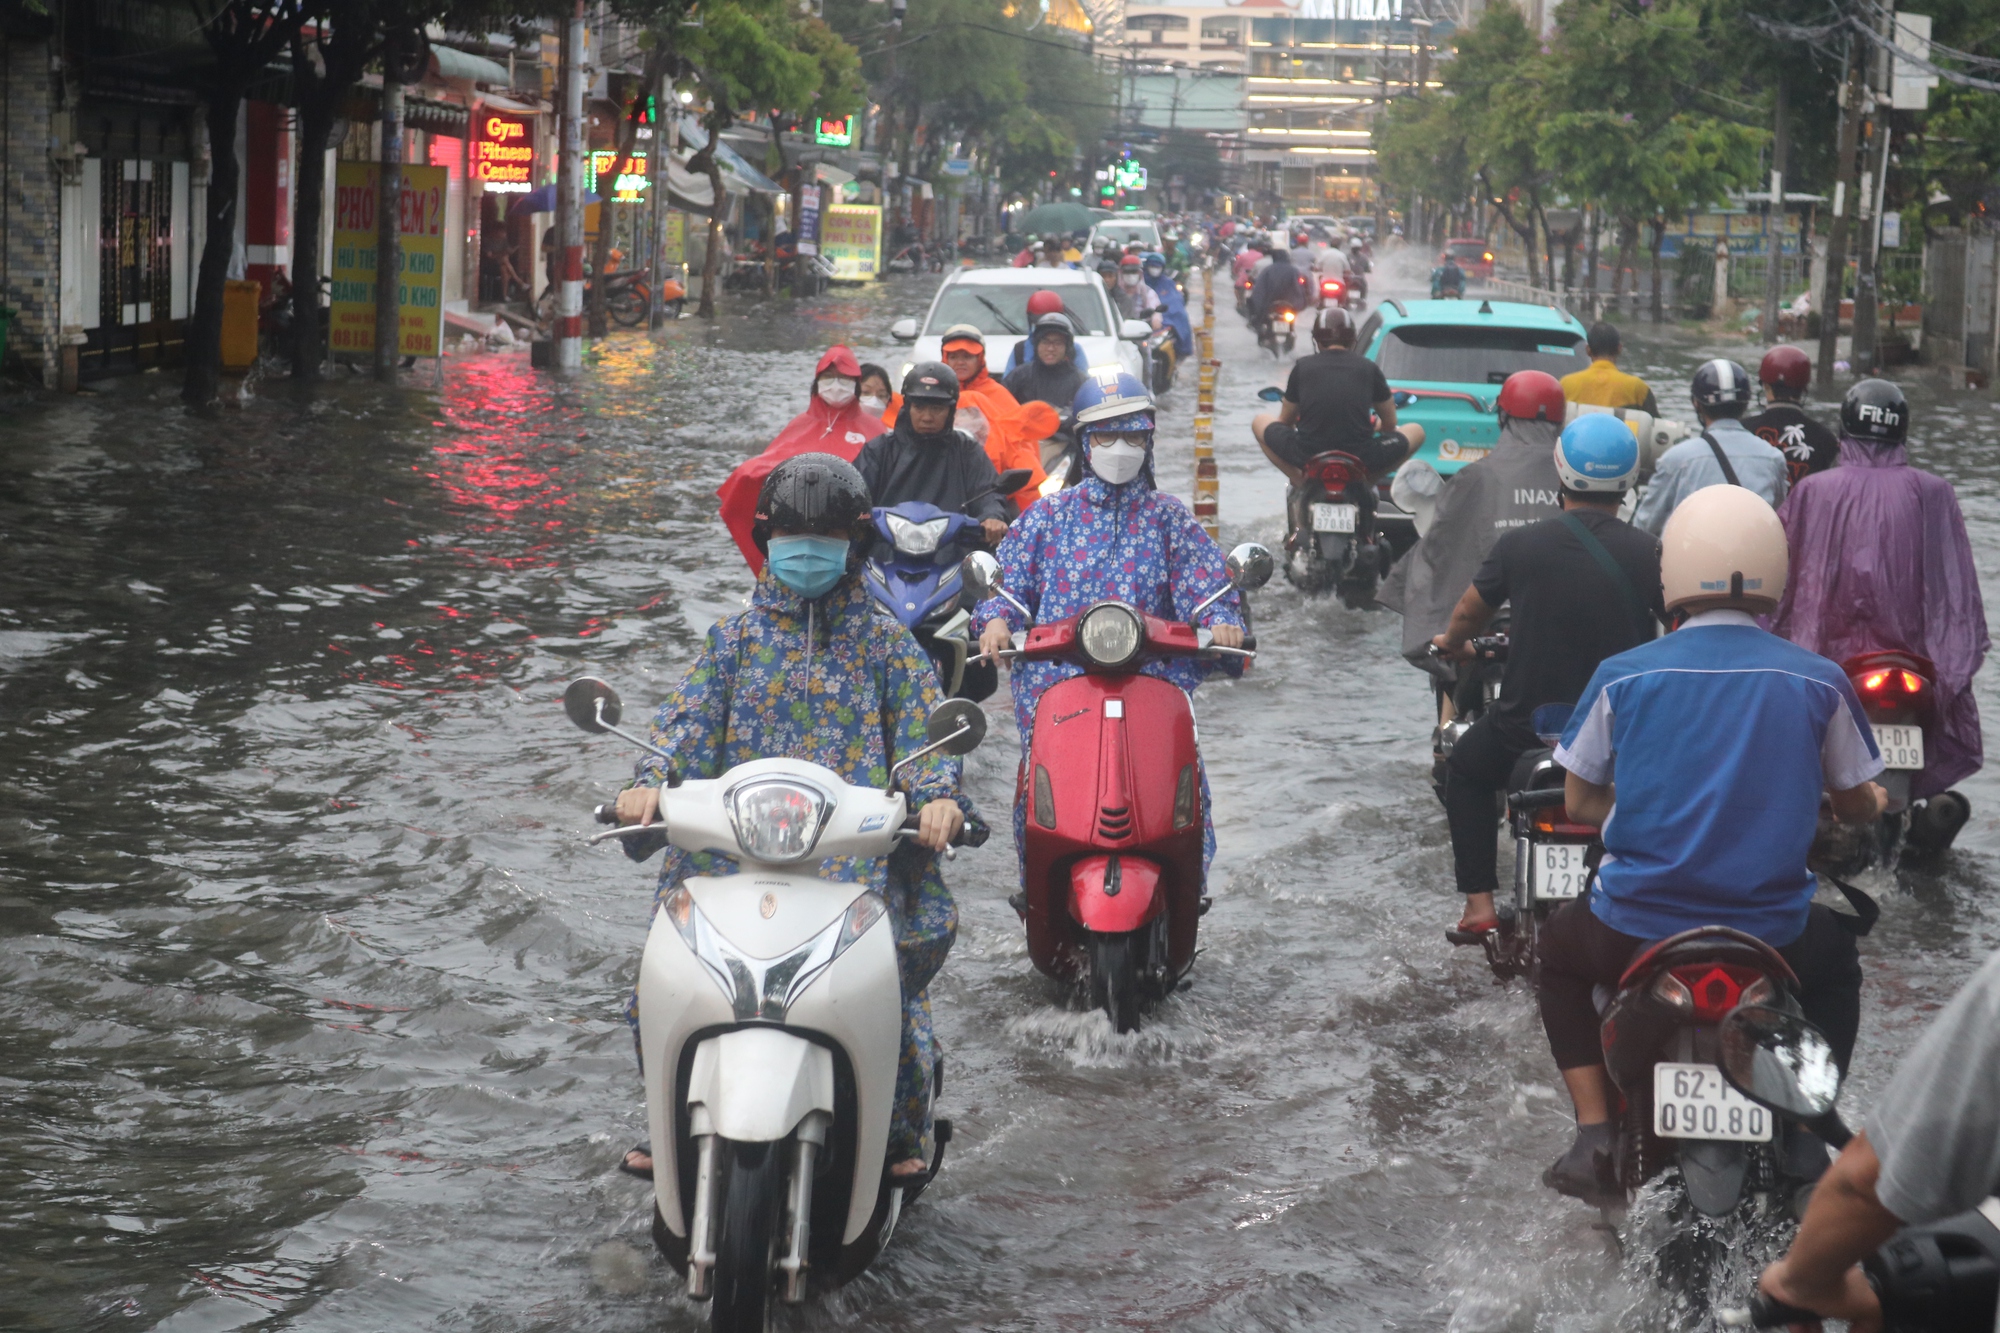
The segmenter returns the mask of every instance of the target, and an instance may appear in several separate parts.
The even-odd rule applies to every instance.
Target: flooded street
[[[650,1191],[611,1168],[646,1125],[621,999],[635,976],[657,869],[584,844],[591,807],[624,784],[630,752],[569,728],[557,703],[564,681],[597,673],[649,713],[750,579],[714,512],[714,487],[803,406],[815,357],[835,340],[899,372],[890,323],[921,311],[936,280],[909,278],[610,341],[584,377],[561,384],[517,354],[453,358],[439,392],[337,380],[305,400],[277,381],[214,420],[185,416],[167,376],[115,380],[76,400],[10,406],[0,432],[0,1303],[1,1329],[694,1330],[706,1318],[650,1246]],[[949,1069],[940,1110],[958,1126],[947,1169],[867,1275],[783,1318],[791,1329],[1561,1330],[1621,1329],[1644,1289],[1626,1276],[1596,1213],[1540,1187],[1540,1172],[1568,1141],[1569,1116],[1529,994],[1442,939],[1457,910],[1443,813],[1429,786],[1429,690],[1397,653],[1398,619],[1304,598],[1280,579],[1255,597],[1260,658],[1249,676],[1196,694],[1219,845],[1194,981],[1129,1038],[1072,1005],[1027,962],[1005,833],[948,867],[962,931],[933,997]],[[1942,873],[1865,876],[1886,910],[1866,941],[1863,1032],[1844,1109],[1857,1119],[1931,1012],[2000,939],[2000,781],[1985,773],[1963,785],[1975,813]],[[1913,459],[1958,486],[1990,606],[2000,606],[2000,413],[1991,397],[1911,379]],[[1248,436],[1257,387],[1283,379],[1219,290],[1217,439],[1224,541],[1281,541],[1282,481]],[[1626,362],[1676,415],[1700,359],[1758,352],[1630,326]],[[991,699],[992,735],[966,766],[974,799],[1004,831],[1018,749],[1010,710]],[[1186,367],[1161,420],[1161,483],[1187,495],[1195,374]],[[2000,718],[1993,666],[1978,690],[1985,717]]]

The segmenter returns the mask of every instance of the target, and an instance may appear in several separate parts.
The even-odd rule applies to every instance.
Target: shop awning
[[[447,79],[460,79],[508,87],[512,81],[507,67],[488,58],[441,45],[434,44],[430,47],[434,76]]]
[[[728,186],[728,177],[733,176],[748,190],[779,195],[786,191],[724,142],[718,145],[717,156],[724,169],[726,190]],[[694,118],[683,116],[680,122],[680,136],[689,156],[706,146],[709,138],[705,130]]]

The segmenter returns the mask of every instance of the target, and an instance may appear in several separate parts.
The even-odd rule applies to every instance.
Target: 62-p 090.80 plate
[[[1684,1063],[1660,1063],[1655,1065],[1654,1133],[1660,1137],[1757,1142],[1771,1141],[1773,1117],[1767,1109],[1745,1098],[1728,1085],[1716,1065]]]

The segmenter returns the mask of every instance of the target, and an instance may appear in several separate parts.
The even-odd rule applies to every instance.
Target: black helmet
[[[832,454],[816,452],[795,455],[780,462],[766,478],[759,493],[753,524],[753,541],[760,550],[766,550],[774,528],[798,534],[846,537],[850,541],[866,540],[872,516],[870,493],[860,473],[849,463]]]
[[[1732,360],[1719,358],[1706,362],[1698,368],[1692,380],[1691,395],[1695,406],[1711,415],[1724,416],[1739,416],[1750,404],[1754,382],[1744,367]]]
[[[1910,413],[1904,393],[1896,384],[1882,379],[1870,378],[1859,381],[1848,390],[1842,402],[1840,418],[1842,435],[1876,444],[1897,445],[1906,442]]]
[[[957,375],[948,365],[940,361],[917,363],[906,374],[900,393],[906,402],[935,402],[955,407],[959,399],[960,385]]]
[[[1314,344],[1323,348],[1352,346],[1356,335],[1352,320],[1346,310],[1336,305],[1321,308],[1314,319],[1311,334]]]
[[[1058,312],[1050,312],[1037,317],[1031,327],[1030,345],[1038,344],[1044,336],[1054,334],[1073,344],[1075,335],[1073,323],[1063,314]]]

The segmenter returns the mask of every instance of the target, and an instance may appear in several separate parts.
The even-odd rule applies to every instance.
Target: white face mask
[[[1127,272],[1120,275],[1119,281],[1122,286],[1128,289],[1136,289],[1140,281],[1140,274]]]
[[[841,407],[853,401],[856,395],[856,387],[853,382],[842,377],[828,377],[818,382],[818,393],[821,399],[830,406]]]
[[[889,402],[885,397],[871,396],[862,396],[859,400],[861,408],[870,415],[880,417],[887,407]]]
[[[1143,468],[1147,451],[1142,444],[1121,440],[1115,443],[1093,442],[1090,451],[1090,465],[1093,472],[1110,485],[1122,485],[1136,478]]]

